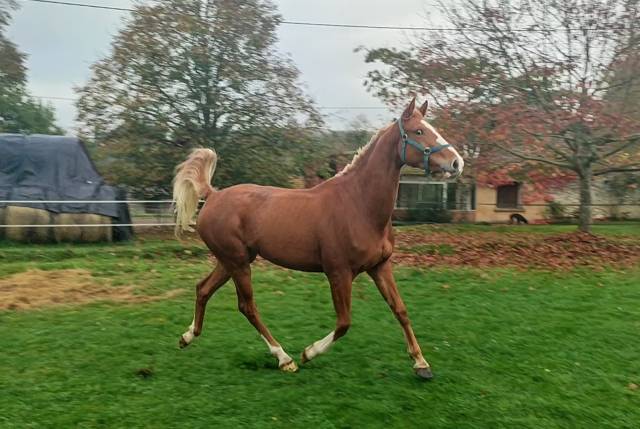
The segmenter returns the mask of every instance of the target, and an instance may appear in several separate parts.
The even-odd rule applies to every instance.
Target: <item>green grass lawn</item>
[[[443,267],[429,272],[399,267],[397,277],[418,337],[437,377],[428,383],[414,377],[399,326],[367,277],[358,278],[354,290],[352,330],[327,353],[292,375],[279,372],[263,341],[236,309],[234,288],[229,283],[210,301],[203,335],[185,350],[179,350],[176,341],[191,321],[194,283],[211,269],[201,246],[155,241],[120,245],[34,246],[0,244],[0,278],[35,268],[43,270],[84,269],[91,271],[98,282],[113,286],[136,285],[140,294],[159,295],[171,289],[184,289],[178,297],[144,304],[100,303],[25,311],[0,311],[0,428],[227,428],[261,427],[306,428],[636,428],[640,419],[640,391],[632,388],[640,382],[640,269],[553,272],[494,269],[485,271]],[[297,358],[304,347],[333,330],[334,315],[327,285],[321,275],[298,273],[262,266],[254,270],[255,295],[264,320],[288,352]]]

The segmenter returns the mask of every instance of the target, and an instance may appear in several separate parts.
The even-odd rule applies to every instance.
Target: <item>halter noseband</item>
[[[439,145],[432,148],[423,146],[415,140],[409,139],[407,134],[404,129],[402,124],[402,120],[401,118],[397,120],[399,128],[402,141],[401,156],[401,160],[403,164],[406,164],[406,155],[407,145],[411,146],[423,153],[423,161],[425,173],[426,176],[429,176],[430,172],[429,159],[431,154],[439,152],[446,148],[452,146],[449,144]]]

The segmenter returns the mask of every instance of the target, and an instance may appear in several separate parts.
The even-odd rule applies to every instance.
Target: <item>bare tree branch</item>
[[[640,170],[640,164],[633,164],[633,165],[614,167],[607,169],[602,170],[594,171],[593,175],[595,176],[606,175],[604,174],[614,173],[619,172],[617,173],[626,172],[639,172]]]
[[[504,151],[523,160],[540,162],[556,166],[556,167],[573,170],[573,166],[567,163],[563,163],[541,157],[527,155],[511,149],[496,143],[494,143],[495,146]]]

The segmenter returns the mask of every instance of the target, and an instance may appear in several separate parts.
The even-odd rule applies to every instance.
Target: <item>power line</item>
[[[281,23],[286,25],[307,26],[320,27],[339,28],[362,29],[387,30],[397,30],[420,31],[458,31],[461,29],[455,28],[444,28],[422,27],[398,26],[369,25],[359,24],[324,23],[300,21],[286,21],[281,21]]]
[[[68,97],[48,96],[39,96],[35,95],[37,96],[32,96],[39,99],[52,100],[68,101],[73,102],[77,101],[77,99],[75,98]]]
[[[301,21],[294,21],[284,20],[280,22],[285,25],[304,26],[322,27],[337,28],[367,29],[388,30],[402,30],[425,31],[456,31],[457,29],[453,28],[445,29],[422,27],[396,26],[371,25],[353,24],[325,23]],[[95,9],[115,11],[126,12],[134,12],[136,9],[128,8],[90,4],[74,2],[51,0],[21,0],[24,1],[29,1],[38,3],[53,4],[57,5],[81,7]]]
[[[318,109],[325,110],[388,110],[388,108],[386,107],[364,106],[317,106]]]
[[[370,106],[316,106],[317,109],[322,110],[388,110],[388,107]],[[77,101],[77,98],[68,97],[50,96],[42,96],[36,95],[35,98],[47,100],[54,100],[74,102]]]
[[[496,31],[485,28],[476,28],[470,27],[466,28],[458,27],[443,27],[399,26],[375,25],[332,23],[327,23],[304,21],[294,21],[284,20],[279,22],[284,25],[334,28],[381,30],[429,31],[455,32],[470,31]],[[50,4],[79,7],[124,12],[134,12],[136,9],[128,8],[81,3],[75,2],[52,0],[21,0],[46,4]],[[534,32],[543,33],[553,31],[608,31],[638,29],[639,27],[633,26],[631,27],[607,28],[549,28],[545,29],[523,28],[517,28],[511,29],[508,31],[521,32]]]
[[[134,9],[128,8],[117,7],[96,5],[80,3],[62,1],[46,0],[22,0],[25,1],[30,1],[40,3],[44,3],[60,5],[69,6],[73,6],[89,8],[107,10],[117,11],[130,12],[134,11]]]

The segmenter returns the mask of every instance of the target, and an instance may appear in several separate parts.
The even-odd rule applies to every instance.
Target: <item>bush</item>
[[[561,204],[555,201],[552,201],[548,203],[547,214],[548,218],[552,220],[557,221],[565,220],[567,216],[567,208]]]
[[[620,213],[619,208],[616,208],[613,213],[609,216],[608,220],[615,221],[626,221],[631,219],[631,215],[630,212],[621,212]]]
[[[425,205],[420,205],[407,210],[407,220],[415,222],[451,223],[452,218],[451,212],[441,207],[437,207]]]

